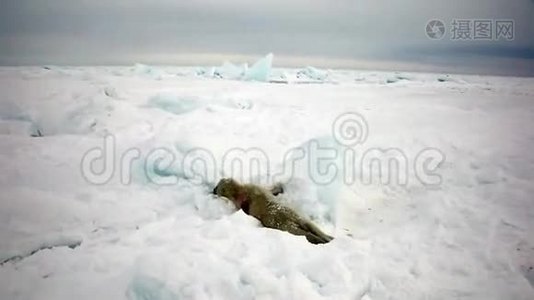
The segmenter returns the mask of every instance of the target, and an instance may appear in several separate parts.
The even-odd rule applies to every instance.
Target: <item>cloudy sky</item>
[[[314,65],[322,67],[422,70],[534,76],[534,0],[413,0],[409,1],[391,0],[205,0],[0,0],[0,65],[62,64],[75,65],[113,65],[134,63],[196,65],[220,64],[222,60],[251,61],[270,52],[275,54],[275,66],[288,66]],[[452,40],[452,23],[454,19],[492,20],[503,19],[514,21],[514,41],[502,39],[496,41]],[[425,32],[427,21],[440,18],[445,24],[446,34],[441,40],[429,39]]]

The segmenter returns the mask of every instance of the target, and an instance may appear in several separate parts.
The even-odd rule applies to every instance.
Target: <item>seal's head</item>
[[[237,208],[240,208],[243,202],[246,201],[246,196],[244,192],[243,186],[233,179],[229,178],[222,178],[213,190],[213,193],[218,196],[227,198],[235,204]]]

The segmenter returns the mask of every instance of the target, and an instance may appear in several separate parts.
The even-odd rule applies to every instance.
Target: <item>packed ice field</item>
[[[534,299],[534,154],[534,78],[346,70],[294,69],[270,69],[270,56],[252,67],[227,64],[217,68],[147,66],[139,64],[132,67],[0,67],[0,221],[0,299],[363,299]],[[227,201],[210,194],[217,179],[231,175],[220,163],[231,149],[260,149],[269,159],[270,170],[241,180],[283,181],[286,191],[279,200],[309,218],[335,239],[326,245],[312,245],[302,237],[261,227],[259,221],[231,207]],[[310,177],[310,169],[320,167],[309,146],[312,142],[340,152],[351,148],[357,160],[368,150],[396,149],[406,159],[404,180],[400,183],[362,180],[363,169],[339,159],[330,162],[340,170],[327,185]],[[368,134],[355,145],[341,144],[332,131],[337,119],[352,112],[364,121]],[[206,178],[197,183],[179,162],[193,149],[205,149],[217,164],[208,166]],[[296,162],[292,176],[273,176],[283,167],[288,150],[302,148],[306,158]],[[421,153],[430,149],[443,157],[421,167],[431,173],[426,179],[418,174]],[[87,153],[104,157],[110,151],[112,160],[94,160],[88,176]],[[355,170],[356,178],[347,184],[344,170]],[[131,165],[122,163],[126,152],[132,155]],[[164,149],[159,159],[151,159],[155,151]]]

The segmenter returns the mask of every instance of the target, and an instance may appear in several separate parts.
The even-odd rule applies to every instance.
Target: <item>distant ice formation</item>
[[[215,78],[236,80],[281,83],[318,83],[331,82],[330,72],[326,70],[322,70],[311,66],[308,66],[290,75],[282,70],[273,70],[272,65],[274,55],[270,53],[257,61],[249,68],[246,63],[239,65],[226,61],[221,65],[217,67],[199,68],[195,71],[196,75],[208,78]]]
[[[240,79],[244,76],[246,71],[248,68],[247,64],[240,65],[236,65],[230,62],[226,61],[227,62],[224,62],[222,66],[215,68],[213,75],[214,77],[228,79]]]
[[[297,72],[297,78],[300,78],[305,77],[309,79],[320,81],[325,81],[328,77],[328,72],[323,70],[321,70],[311,66],[309,66]]]
[[[390,77],[386,78],[386,83],[388,84],[395,83],[400,81],[404,81],[411,80],[411,78],[405,75],[398,73],[396,73],[392,76],[388,76]]]
[[[158,70],[150,66],[138,63],[136,63],[133,67],[132,72],[137,75],[150,77],[157,80],[160,80],[162,76],[162,73]]]
[[[259,60],[250,68],[245,72],[244,77],[245,80],[260,81],[268,81],[272,70],[272,66],[273,54],[269,53],[264,57]]]
[[[204,68],[197,69],[196,75],[212,78],[217,78],[238,80],[257,81],[268,82],[272,71],[272,66],[273,54],[269,53],[264,57],[260,59],[249,68],[247,64],[237,65],[227,61],[218,67]]]

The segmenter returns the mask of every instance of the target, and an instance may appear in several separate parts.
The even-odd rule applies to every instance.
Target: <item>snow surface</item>
[[[36,67],[0,68],[0,187],[0,299],[433,299],[534,299],[534,177],[534,78],[509,78],[390,72],[330,71],[328,84],[281,84],[196,77],[196,68],[156,67],[137,65],[133,67]],[[217,161],[232,147],[263,149],[275,167],[280,165],[287,150],[317,141],[332,147],[332,124],[338,115],[355,111],[365,117],[370,131],[362,148],[398,148],[412,161],[421,149],[436,147],[447,157],[438,170],[442,180],[440,185],[425,186],[410,172],[407,186],[376,183],[345,185],[338,175],[332,185],[318,185],[306,177],[306,166],[298,166],[282,200],[308,216],[335,239],[327,245],[312,245],[301,237],[261,227],[256,220],[240,212],[234,212],[226,202],[209,194],[213,183],[222,173],[198,185],[176,164],[159,170],[156,162],[133,161],[130,172],[120,172],[119,155],[135,148],[143,158],[156,149],[166,149],[166,156],[179,158],[192,149],[207,148]],[[81,170],[83,155],[95,147],[102,148],[106,135],[114,136],[116,159],[114,173],[110,181],[99,185],[89,183]],[[171,180],[169,185],[158,185],[150,180],[154,175]],[[295,76],[298,70],[280,69],[274,73]]]

